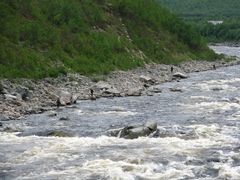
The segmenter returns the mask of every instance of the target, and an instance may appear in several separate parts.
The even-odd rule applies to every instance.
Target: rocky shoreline
[[[68,105],[73,103],[77,100],[86,100],[90,99],[94,100],[101,97],[119,97],[130,96],[153,95],[153,93],[160,93],[161,91],[157,85],[162,83],[180,79],[181,75],[185,76],[185,73],[197,72],[209,70],[220,67],[229,66],[240,64],[240,60],[236,60],[231,62],[217,61],[213,62],[203,61],[188,61],[176,66],[160,64],[149,64],[137,69],[126,71],[117,71],[113,72],[104,78],[105,79],[97,82],[87,77],[76,74],[70,74],[56,78],[46,78],[41,80],[21,79],[12,79],[14,80],[4,79],[0,80],[0,121],[15,119],[19,119],[28,114],[32,114],[41,113],[48,110],[53,110],[57,108],[61,105]]]

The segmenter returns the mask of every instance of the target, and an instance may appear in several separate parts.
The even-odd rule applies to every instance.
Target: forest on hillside
[[[206,37],[210,42],[226,42],[224,41],[239,42],[240,40],[240,1],[238,0],[180,0],[158,0],[162,5],[167,7],[173,12],[182,17],[188,23],[196,25],[202,35]],[[223,21],[223,24],[214,25],[207,22],[210,20]]]

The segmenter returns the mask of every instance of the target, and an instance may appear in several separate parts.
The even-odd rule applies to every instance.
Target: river
[[[59,179],[84,179],[88,180],[101,179],[152,180],[186,180],[191,179],[208,180],[231,179],[236,180],[240,179],[240,70],[240,66],[223,67],[213,71],[208,71],[190,74],[190,78],[176,82],[171,82],[159,85],[163,92],[152,96],[130,97],[108,99],[102,98],[95,101],[80,101],[74,106],[59,109],[56,116],[50,117],[48,112],[41,114],[28,116],[22,120],[1,122],[6,126],[22,130],[14,133],[0,132],[0,179],[42,179],[46,180]],[[140,125],[150,120],[157,122],[162,137],[154,138],[143,137],[132,140],[106,136],[106,131],[128,125]],[[47,137],[42,135],[49,130],[57,130],[69,133],[73,137]],[[236,50],[228,47],[217,46],[212,48],[218,52],[228,52],[233,51],[235,55],[240,56],[240,47]],[[171,92],[169,88],[179,88],[183,92]],[[60,121],[59,117],[70,117],[65,121]]]

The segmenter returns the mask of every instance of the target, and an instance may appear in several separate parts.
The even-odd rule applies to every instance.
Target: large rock
[[[184,79],[188,77],[186,74],[178,72],[177,72],[173,74],[173,77],[177,78],[181,78]]]
[[[170,91],[175,92],[183,92],[183,90],[181,88],[177,87],[172,87],[174,88],[169,88]]]
[[[121,138],[132,139],[140,137],[144,137],[149,136],[155,132],[157,131],[157,123],[155,122],[147,122],[147,123],[141,126],[127,126],[123,128],[117,129],[108,132],[111,136],[115,136]]]
[[[148,76],[142,75],[138,78],[141,80],[141,81],[147,84],[148,84],[152,85],[156,83],[156,80]]]
[[[150,92],[157,93],[161,93],[162,91],[160,86],[152,86],[148,88],[147,91]]]
[[[4,94],[4,96],[5,100],[12,101],[19,100],[19,98],[17,96],[9,94]]]
[[[21,99],[25,101],[29,99],[30,97],[30,92],[28,88],[21,86],[17,86],[16,89],[16,93],[20,95]]]
[[[126,93],[127,96],[141,96],[143,89],[141,88],[132,88],[134,89],[129,89]]]
[[[70,105],[74,103],[76,103],[77,97],[76,95],[72,95],[72,94],[66,91],[60,91],[59,94],[57,102],[58,107],[59,106],[63,106]]]
[[[120,94],[121,92],[117,90],[117,89],[106,82],[102,81],[100,81],[97,83],[91,88],[94,92],[94,93],[98,93],[96,94],[100,93],[102,95],[100,96],[107,97],[111,97],[118,96],[116,97],[120,96]]]
[[[108,89],[102,92],[102,96],[105,97],[110,97],[108,96],[112,97],[110,96],[119,97],[120,97],[121,92],[119,91],[115,88],[110,88],[112,89]]]
[[[113,88],[111,85],[103,81],[100,81],[94,85],[93,88],[95,90],[99,91],[103,91]]]

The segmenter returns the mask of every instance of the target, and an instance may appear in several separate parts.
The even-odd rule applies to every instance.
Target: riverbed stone
[[[8,94],[4,94],[5,101],[6,100],[11,100],[9,101],[13,100],[14,100],[14,101],[18,99],[19,98],[15,95]]]
[[[1,114],[0,115],[0,121],[7,121],[11,119],[6,115],[2,114]]]
[[[176,78],[180,78],[184,79],[188,77],[186,74],[179,72],[177,72],[173,74],[173,77]]]
[[[46,134],[46,136],[50,136],[63,137],[71,137],[71,135],[70,134],[63,131],[53,130],[55,131],[51,131]]]
[[[147,91],[155,93],[161,93],[162,91],[161,87],[157,86],[152,86],[148,88]]]
[[[29,99],[30,97],[30,92],[28,88],[21,86],[17,86],[16,89],[16,93],[20,95],[18,96],[22,97],[20,98],[25,101]]]
[[[96,83],[92,88],[98,91],[104,91],[112,88],[112,86],[106,82],[102,81],[100,81]]]
[[[129,89],[126,93],[127,96],[141,96],[143,89],[141,88],[131,88],[133,89]]]
[[[60,91],[59,96],[57,100],[57,104],[61,106],[72,105],[70,104],[76,103],[77,99],[77,96],[75,95],[73,95],[67,91]]]
[[[169,88],[170,91],[175,92],[183,92],[183,90],[181,88],[177,87],[172,87],[174,88]]]
[[[148,136],[155,132],[157,129],[157,123],[155,122],[147,122],[147,123],[141,126],[127,126],[123,128],[113,130],[109,132],[110,135],[120,137],[118,138],[134,139],[139,137]]]
[[[62,121],[69,121],[71,119],[68,117],[60,117],[59,120]]]
[[[155,84],[156,80],[151,77],[143,75],[142,74],[139,78],[141,81],[147,84],[151,85]]]

